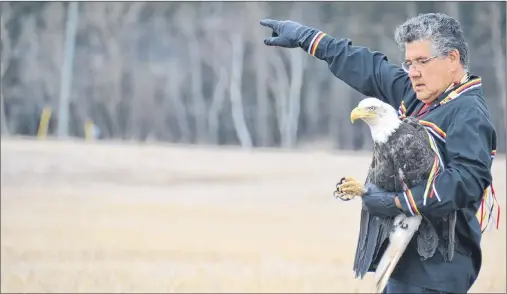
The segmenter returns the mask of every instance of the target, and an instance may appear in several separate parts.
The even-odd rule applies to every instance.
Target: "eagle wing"
[[[434,163],[435,155],[431,147],[429,140],[429,135],[422,125],[410,118],[411,119],[405,119],[396,132],[394,140],[391,141],[392,146],[390,149],[392,159],[398,176],[396,180],[399,183],[398,186],[402,183],[398,181],[402,178],[406,186],[410,188],[416,185],[427,181]]]
[[[386,242],[392,229],[393,222],[393,218],[382,218],[373,216],[363,207],[361,210],[359,234],[356,250],[353,268],[355,272],[355,277],[363,278],[368,271],[376,269],[377,259],[387,244]]]
[[[435,155],[429,144],[429,135],[422,125],[421,125],[414,119],[405,119],[403,126],[407,134],[413,134],[409,137],[399,141],[404,143],[400,146],[402,150],[398,150],[395,156],[395,162],[400,164],[398,168],[401,173],[405,173],[406,183],[409,188],[427,181],[434,163]],[[428,219],[424,219],[419,227],[417,235],[417,248],[418,252],[423,259],[430,258],[436,252],[438,245],[438,237],[435,229],[433,225]],[[408,137],[409,135],[404,136]]]
[[[387,245],[387,240],[392,229],[394,218],[383,218],[372,216],[363,205],[361,211],[359,232],[353,268],[355,272],[355,277],[363,278],[369,270],[374,270],[378,262],[379,255],[381,254]],[[367,177],[365,183],[370,182],[385,188],[383,183],[389,182],[385,176],[389,174],[392,169],[391,162],[389,159],[389,153],[384,150],[383,146],[375,146]]]

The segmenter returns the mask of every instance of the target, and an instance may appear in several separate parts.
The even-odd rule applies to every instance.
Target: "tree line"
[[[69,103],[68,128],[70,136],[84,137],[86,121],[94,121],[102,139],[143,141],[150,140],[189,144],[238,145],[245,147],[275,147],[292,148],[319,143],[335,149],[352,150],[371,149],[371,136],[365,124],[349,124],[349,113],[363,96],[330,74],[325,62],[316,59],[299,49],[284,49],[264,46],[263,39],[272,33],[258,24],[262,18],[289,19],[318,28],[335,37],[349,38],[355,43],[386,54],[391,62],[401,63],[403,56],[393,39],[394,28],[407,18],[423,12],[443,12],[455,17],[461,22],[469,45],[470,71],[482,77],[485,95],[498,135],[498,152],[505,152],[506,80],[505,2],[79,2],[78,16]],[[68,2],[1,2],[1,135],[36,135],[44,107],[53,109],[48,128],[49,135],[55,135],[60,118],[58,112],[66,31]]]

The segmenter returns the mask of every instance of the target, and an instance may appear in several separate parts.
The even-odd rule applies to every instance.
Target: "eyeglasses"
[[[420,67],[422,67],[430,61],[439,56],[431,56],[431,57],[424,59],[419,59],[412,61],[406,61],[401,64],[404,71],[408,73],[411,68],[417,69]]]

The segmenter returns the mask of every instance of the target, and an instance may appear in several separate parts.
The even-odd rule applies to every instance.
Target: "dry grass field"
[[[2,138],[1,149],[1,292],[233,292],[369,292],[373,290],[371,276],[362,281],[353,279],[352,264],[357,238],[360,201],[342,202],[331,197],[336,181],[344,174],[364,178],[369,161],[369,153],[353,153],[260,151],[248,152],[235,149],[213,149],[152,145],[41,141]],[[472,292],[506,293],[506,224],[502,219],[501,229],[485,235],[483,239],[484,257],[483,270]],[[497,194],[505,212],[505,156],[496,156],[494,167]]]

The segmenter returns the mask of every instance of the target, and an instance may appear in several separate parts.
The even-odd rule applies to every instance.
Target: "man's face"
[[[406,44],[405,61],[411,64],[410,68],[408,72],[414,90],[418,99],[426,103],[431,103],[442,93],[447,89],[452,82],[456,71],[455,53],[453,51],[453,57],[436,57],[433,51],[429,39],[422,41],[416,41]],[[459,63],[459,54],[458,61]]]

